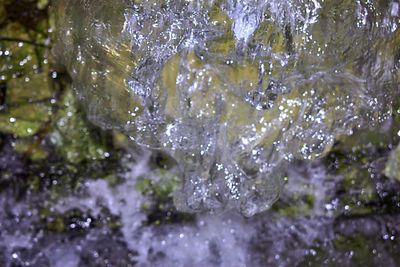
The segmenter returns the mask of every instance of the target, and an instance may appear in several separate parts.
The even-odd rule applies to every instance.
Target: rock
[[[27,81],[26,78],[11,79],[7,84],[6,109],[0,113],[0,131],[14,134],[20,137],[28,137],[36,134],[45,123],[49,121],[52,112],[50,100],[53,94],[50,88],[50,80],[47,73],[33,74]]]
[[[397,146],[390,154],[383,173],[384,173],[384,175],[388,177],[396,180],[400,182],[400,166],[399,162],[400,156],[400,146]]]
[[[49,137],[50,141],[55,147],[59,155],[63,157],[68,162],[78,164],[83,161],[88,160],[97,160],[104,159],[109,156],[106,145],[101,136],[100,137],[93,134],[94,131],[83,118],[83,113],[79,110],[77,102],[73,94],[72,90],[67,88],[60,100],[58,113],[54,117],[54,125]]]

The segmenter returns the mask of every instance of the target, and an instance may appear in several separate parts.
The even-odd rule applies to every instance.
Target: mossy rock
[[[80,110],[76,99],[72,90],[66,89],[60,100],[59,109],[54,119],[54,123],[53,130],[50,135],[50,141],[55,146],[58,153],[61,156],[67,161],[75,164],[87,160],[101,160],[111,156],[107,151],[107,140],[103,140],[107,136],[103,136],[103,132],[91,125],[85,120],[84,115]],[[96,130],[98,131],[96,135]]]
[[[155,170],[154,177],[139,177],[136,183],[136,190],[149,198],[142,206],[142,210],[147,214],[147,224],[152,224],[157,225],[167,223],[180,223],[194,220],[195,216],[191,214],[180,212],[176,209],[173,203],[174,192],[181,187],[181,180],[170,172],[164,169]],[[157,179],[153,178],[157,176]]]
[[[38,161],[46,159],[48,155],[48,151],[41,146],[39,142],[39,139],[36,140],[32,138],[26,138],[24,139],[17,139],[15,143],[15,148],[14,146],[15,151],[21,154],[29,156],[30,159],[34,161]]]
[[[51,102],[50,100],[52,96],[51,82],[49,77],[46,73],[34,74],[27,82],[26,79],[28,77],[23,78],[13,79],[7,83],[7,90],[5,106],[1,112],[0,110],[0,131],[16,135],[18,137],[28,137],[37,134],[39,130],[43,128],[50,119],[52,112]]]
[[[272,207],[272,211],[280,216],[289,217],[291,218],[296,217],[308,216],[313,214],[314,204],[314,195],[305,193],[306,194],[302,194],[297,193],[291,195],[289,199],[284,201],[280,198]]]
[[[391,152],[386,163],[384,171],[383,170],[384,175],[399,182],[400,182],[400,145],[399,145]]]
[[[337,235],[333,241],[333,245],[336,250],[343,253],[350,253],[351,257],[352,266],[361,266],[366,267],[371,266],[371,267],[375,266],[376,262],[374,260],[375,256],[373,252],[373,243],[371,243],[371,240],[366,237],[361,235],[356,234],[351,236],[347,236]]]

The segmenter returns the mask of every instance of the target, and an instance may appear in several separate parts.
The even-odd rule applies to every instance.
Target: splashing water
[[[340,135],[351,135],[354,129],[370,127],[387,119],[392,101],[398,90],[399,3],[386,1],[367,2],[361,1],[271,0],[225,1],[130,1],[83,0],[79,1],[58,1],[58,15],[59,43],[56,52],[63,60],[92,121],[106,128],[116,128],[124,131],[137,143],[151,148],[164,150],[175,159],[184,180],[182,189],[175,194],[176,206],[185,211],[219,210],[235,208],[248,217],[269,208],[277,198],[284,183],[285,170],[288,162],[298,159],[310,160],[322,156]]]
[[[75,210],[91,216],[67,222],[68,231],[58,233],[50,232],[42,228],[38,211],[32,207],[46,195],[32,195],[23,201],[16,201],[11,194],[1,194],[0,199],[0,206],[8,212],[0,213],[2,231],[0,243],[0,258],[5,266],[66,266],[70,267],[91,266],[227,266],[318,266],[327,265],[354,266],[353,257],[366,257],[364,261],[372,260],[372,265],[399,266],[397,234],[400,230],[398,214],[341,218],[329,215],[331,209],[326,207],[326,201],[335,197],[334,186],[343,178],[337,177],[328,178],[327,170],[320,164],[303,164],[292,166],[286,191],[291,193],[304,191],[307,185],[315,188],[307,189],[316,199],[311,216],[289,217],[270,212],[254,217],[250,220],[231,212],[214,215],[203,213],[196,214],[196,220],[188,222],[153,224],[146,224],[147,215],[141,207],[146,201],[145,197],[134,190],[139,175],[152,173],[148,165],[148,154],[144,153],[135,160],[127,161],[131,169],[125,175],[125,181],[113,187],[102,179],[86,181],[81,191],[60,200],[52,206],[52,211],[65,216]],[[120,219],[120,230],[114,231],[106,226],[101,226],[101,218],[108,212]],[[361,234],[372,240],[357,239],[350,244],[350,251],[342,250],[338,236],[351,236]],[[388,250],[388,242],[380,237],[384,237],[393,232],[396,240],[392,242],[393,251]],[[371,251],[362,255],[356,243],[362,241],[366,248],[372,245]],[[89,218],[93,218],[92,224],[99,224],[92,227]]]

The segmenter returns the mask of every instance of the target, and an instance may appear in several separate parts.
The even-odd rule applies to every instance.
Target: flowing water
[[[81,166],[57,164],[57,159],[51,159],[44,171],[40,164],[29,164],[15,152],[11,141],[5,140],[1,145],[0,156],[1,184],[10,184],[0,193],[0,261],[5,266],[390,266],[399,266],[400,201],[396,150],[399,135],[400,5],[399,1],[318,0],[179,1],[127,0],[58,0],[52,10],[56,15],[56,42],[52,53],[71,76],[72,84],[89,120],[103,129],[121,132],[127,137],[118,153],[99,149],[104,164],[80,161]],[[28,176],[37,172],[46,185],[19,195],[21,177]],[[60,130],[50,135],[55,144],[61,137]],[[69,116],[57,123],[60,129],[69,121]],[[77,173],[76,177],[64,182],[68,173]],[[66,114],[74,111],[68,103]]]
[[[392,102],[397,92],[398,34],[399,6],[397,2],[324,1],[320,3],[316,1],[132,1],[84,1],[78,6],[62,0],[59,5],[59,57],[64,60],[78,93],[87,106],[90,119],[103,127],[120,129],[130,135],[136,143],[165,151],[177,161],[184,182],[182,190],[176,197],[176,204],[183,210],[191,211],[237,209],[247,217],[268,209],[277,198],[284,182],[284,171],[288,163],[297,159],[310,160],[326,154],[338,136],[352,134],[354,129],[367,129],[390,118]]]
[[[24,201],[16,200],[12,195],[3,193],[1,200],[2,209],[7,211],[1,215],[2,239],[0,245],[2,249],[1,258],[5,266],[201,266],[380,266],[397,266],[400,260],[398,252],[399,213],[349,215],[349,208],[339,204],[335,188],[343,177],[331,176],[321,164],[298,164],[292,167],[288,175],[289,181],[285,188],[288,195],[307,192],[316,197],[313,206],[305,214],[295,215],[285,215],[275,210],[247,219],[237,213],[230,211],[217,214],[202,213],[188,220],[148,224],[148,213],[141,207],[149,199],[136,191],[135,186],[139,177],[144,174],[151,175],[152,171],[148,166],[149,154],[145,152],[124,160],[129,166],[129,171],[124,174],[124,181],[115,187],[103,179],[87,179],[79,192],[61,199],[56,203],[52,203],[51,213],[66,215],[65,229],[57,233],[42,228],[43,221],[36,203],[45,200],[46,194],[37,194],[25,197]],[[112,227],[109,221],[110,217],[118,218],[119,224],[118,228]],[[294,208],[303,209],[294,203],[290,203]],[[153,179],[158,179],[155,174]]]

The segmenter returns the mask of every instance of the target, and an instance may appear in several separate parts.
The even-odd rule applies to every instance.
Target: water
[[[399,1],[281,1],[277,0],[255,1],[153,1],[59,0],[53,8],[57,18],[55,56],[64,65],[72,79],[72,84],[89,120],[106,130],[107,134],[80,119],[68,83],[56,79],[62,73],[50,72],[55,83],[68,93],[51,97],[50,104],[61,103],[52,129],[42,141],[50,156],[40,161],[26,158],[28,153],[18,154],[18,133],[11,135],[0,134],[0,264],[4,266],[276,266],[400,266],[399,243],[400,186],[397,165],[400,122],[398,104],[400,54]],[[92,139],[93,131],[116,146],[99,145]],[[126,141],[118,131],[129,137]]]
[[[236,209],[248,217],[268,209],[277,198],[284,183],[285,169],[288,163],[297,159],[310,160],[325,155],[338,136],[352,135],[354,129],[371,127],[388,119],[391,111],[391,104],[397,92],[398,2],[392,2],[280,1],[186,1],[172,2],[147,1],[110,3],[106,1],[83,1],[79,6],[62,0],[59,4],[59,52],[73,78],[76,89],[87,106],[90,119],[102,127],[119,129],[130,135],[134,142],[152,148],[164,150],[176,160],[184,182],[182,189],[175,198],[177,206],[186,211],[194,211]]]
[[[378,266],[383,263],[388,266],[395,266],[399,263],[398,252],[399,213],[354,215],[347,212],[345,207],[341,208],[336,191],[343,178],[333,174],[319,163],[293,165],[282,198],[287,200],[295,194],[310,194],[316,198],[312,207],[295,215],[286,215],[281,213],[285,209],[278,209],[247,219],[235,212],[225,212],[221,214],[200,213],[195,216],[195,220],[148,224],[149,213],[141,206],[149,200],[147,196],[137,192],[135,185],[141,175],[146,174],[156,181],[157,171],[149,169],[149,154],[144,152],[124,160],[128,168],[122,183],[115,185],[101,179],[85,181],[80,190],[51,204],[51,214],[46,215],[49,221],[61,215],[66,229],[56,233],[43,226],[38,202],[46,196],[45,192],[30,194],[22,200],[17,200],[10,194],[2,193],[1,207],[8,212],[1,215],[2,238],[1,242],[3,262],[7,266],[166,266],[323,266],[356,266],[363,263]],[[110,217],[118,218],[119,228],[111,227]],[[292,207],[302,208],[291,203]]]

